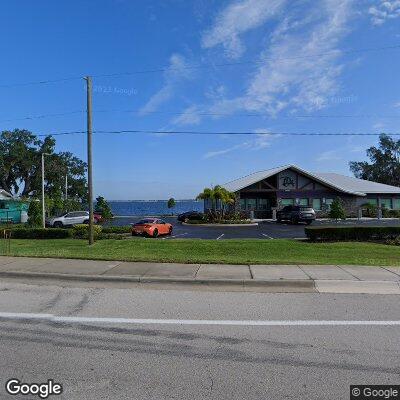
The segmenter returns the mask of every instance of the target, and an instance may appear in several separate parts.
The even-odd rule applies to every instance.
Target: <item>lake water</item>
[[[134,200],[130,201],[108,201],[112,211],[115,216],[144,216],[167,215],[172,213],[179,214],[188,211],[203,211],[203,201],[189,200],[176,200],[176,206],[172,209],[168,209],[167,204],[167,200],[157,200],[151,201]]]

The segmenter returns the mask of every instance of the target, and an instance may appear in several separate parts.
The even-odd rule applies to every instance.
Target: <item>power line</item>
[[[82,77],[71,77],[69,78],[62,78],[58,79],[50,80],[35,81],[18,83],[8,84],[4,84],[0,85],[0,88],[7,88],[18,87],[34,85],[57,83],[66,82],[74,80],[81,80],[84,78]]]
[[[175,131],[153,130],[117,130],[113,131],[109,130],[94,130],[93,134],[125,134],[129,133],[138,134],[160,134],[164,135],[173,134],[198,135],[215,135],[238,136],[242,135],[247,136],[271,135],[276,136],[380,136],[381,133],[334,132],[329,133],[315,132],[261,132],[243,131],[239,132],[231,131]],[[86,133],[86,131],[72,131],[68,132],[61,132],[50,134],[39,134],[38,137],[51,136],[57,136],[79,134]],[[400,133],[384,133],[388,136],[400,136]]]
[[[94,110],[93,113],[130,113],[142,116],[157,114],[158,115],[175,115],[180,116],[185,115],[217,117],[260,117],[271,118],[267,114],[261,113],[237,113],[233,114],[229,113],[199,112],[185,112],[163,111],[150,111],[142,112],[139,110]],[[338,114],[334,115],[313,115],[309,114],[299,115],[292,115],[287,114],[274,117],[272,119],[318,119],[343,118],[347,119],[354,118],[376,118],[395,119],[400,118],[400,115],[390,115],[368,114],[348,114],[342,115]],[[0,123],[7,122],[41,119],[65,116],[76,114],[82,114],[86,112],[85,110],[77,110],[68,112],[38,115],[22,117],[10,119],[0,120]]]
[[[393,45],[387,46],[365,48],[341,51],[339,50],[334,50],[302,56],[278,58],[264,58],[257,60],[251,60],[235,62],[223,63],[201,64],[189,66],[184,66],[177,68],[173,68],[166,66],[159,68],[122,72],[118,73],[100,74],[95,74],[91,75],[93,78],[104,77],[112,78],[113,77],[135,75],[135,74],[156,73],[178,70],[187,70],[211,68],[215,68],[246,65],[259,64],[268,61],[273,61],[277,62],[282,61],[298,60],[324,56],[329,55],[338,55],[369,52],[392,50],[400,49],[400,45]],[[4,84],[0,85],[0,88],[6,88],[54,83],[56,83],[83,79],[83,75],[78,77],[60,78],[60,79],[26,82],[10,84]]]
[[[78,110],[80,111],[73,111],[61,113],[47,114],[31,116],[22,117],[11,119],[0,120],[0,123],[6,122],[10,122],[28,120],[43,119],[51,117],[57,117],[81,113],[82,113],[86,112],[84,111]]]
[[[201,64],[194,66],[183,66],[178,68],[164,67],[156,69],[141,70],[126,72],[106,74],[91,75],[94,77],[112,77],[125,76],[137,74],[152,73],[159,72],[174,71],[198,69],[237,66],[253,64],[259,64],[268,61],[273,61],[277,62],[311,58],[316,57],[321,57],[321,56],[337,54],[337,55],[377,51],[381,51],[399,49],[400,45],[395,45],[391,46],[388,46],[357,49],[345,51],[334,50],[326,52],[316,53],[311,55],[280,58],[263,58],[259,60],[252,60],[235,62],[206,64]]]

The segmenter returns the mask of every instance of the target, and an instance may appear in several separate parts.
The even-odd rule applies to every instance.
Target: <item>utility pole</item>
[[[87,84],[87,152],[88,174],[88,191],[89,213],[89,245],[92,245],[94,243],[93,224],[93,194],[92,171],[92,95],[91,97],[92,89],[92,81],[90,75],[84,78]]]
[[[42,227],[45,228],[45,196],[44,192],[45,184],[45,172],[44,170],[45,166],[44,157],[44,153],[42,153],[41,156],[41,160],[42,178]]]
[[[42,179],[42,227],[45,228],[45,165],[44,156],[47,155],[51,155],[48,153],[41,153],[41,159]]]

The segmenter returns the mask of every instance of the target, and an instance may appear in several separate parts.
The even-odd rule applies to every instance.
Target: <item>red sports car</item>
[[[173,229],[172,225],[160,219],[154,218],[146,218],[132,225],[132,236],[139,235],[143,235],[151,237],[157,237],[164,234],[168,235],[172,234]]]

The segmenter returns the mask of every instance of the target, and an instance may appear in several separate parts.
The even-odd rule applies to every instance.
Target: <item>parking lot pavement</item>
[[[304,230],[305,224],[294,225],[289,223],[277,223],[271,220],[262,221],[253,226],[220,226],[216,227],[210,226],[185,225],[177,221],[176,217],[166,217],[162,218],[173,225],[173,234],[169,236],[160,237],[156,240],[191,239],[207,239],[216,240],[239,239],[256,239],[265,240],[282,239],[286,238],[291,239],[302,239],[306,238]],[[346,226],[353,225],[379,225],[383,226],[392,225],[400,225],[400,220],[389,219],[385,220],[368,219],[364,220],[352,220],[336,222],[333,224]],[[119,217],[110,222],[113,225],[128,225],[138,221],[141,217]],[[328,220],[317,220],[312,225],[332,225],[332,222]]]

